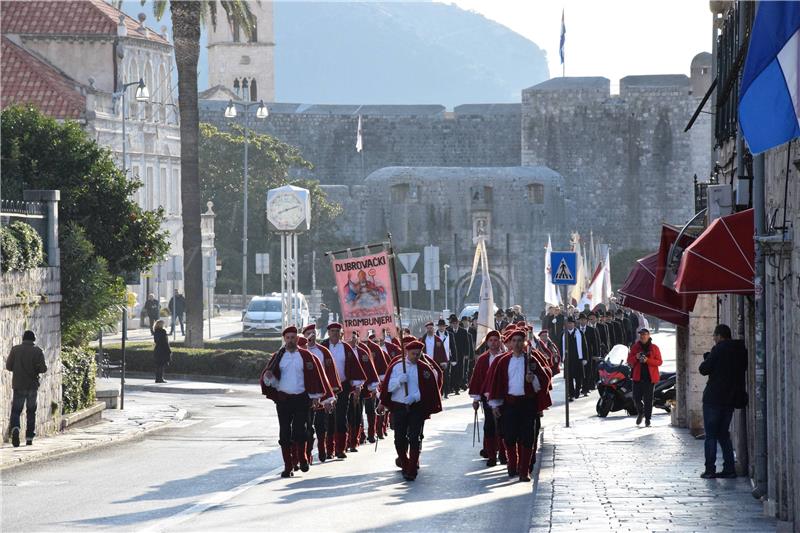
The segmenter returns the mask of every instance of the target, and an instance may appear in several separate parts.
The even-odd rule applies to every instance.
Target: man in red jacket
[[[483,393],[491,364],[502,355],[502,345],[499,332],[492,330],[487,333],[486,337],[487,351],[478,356],[469,384],[468,392],[473,400],[473,408],[476,412],[480,405],[483,404],[484,416],[484,448],[488,468],[497,465],[497,453],[500,448],[500,443],[498,442],[501,438],[496,428],[496,421]]]
[[[304,337],[307,341],[306,349],[318,359],[323,368],[334,395],[325,405],[312,410],[313,414],[312,426],[317,438],[318,457],[321,463],[333,457],[333,451],[334,411],[335,397],[341,390],[341,382],[332,356],[329,350],[316,342],[317,336],[316,324],[308,324],[302,331]],[[309,426],[309,438],[307,444],[307,452],[310,457],[313,448],[314,434]],[[331,447],[327,446],[330,441]]]
[[[637,426],[641,424],[643,417],[648,428],[651,424],[654,385],[659,381],[660,374],[658,367],[663,363],[659,348],[653,343],[648,329],[643,328],[638,331],[639,337],[638,341],[631,346],[627,360],[632,369],[633,393],[633,398],[638,413],[636,422]]]
[[[488,395],[489,406],[493,409],[495,416],[503,419],[503,432],[508,458],[507,468],[509,477],[518,476],[520,481],[530,482],[529,467],[532,458],[536,417],[540,411],[540,398],[538,393],[549,388],[549,376],[537,361],[525,352],[526,331],[515,328],[506,337],[506,345],[510,347],[510,352],[501,355],[493,365],[488,379],[491,384]]]
[[[387,371],[381,390],[381,403],[391,412],[392,424],[395,434],[395,445],[398,455],[398,465],[402,468],[404,479],[411,481],[417,477],[424,421],[432,415],[441,411],[441,399],[437,379],[431,366],[419,357],[424,345],[421,341],[414,340],[404,344],[406,354],[405,359],[401,358],[392,362]]]
[[[280,476],[284,478],[292,477],[294,464],[293,456],[299,458],[300,468],[304,473],[309,470],[309,459],[306,453],[307,427],[310,407],[314,407],[334,396],[319,362],[309,351],[298,347],[296,326],[288,326],[283,332],[284,346],[275,353],[262,373],[260,380],[263,394],[275,402],[279,421],[279,441],[284,461],[284,470]]]

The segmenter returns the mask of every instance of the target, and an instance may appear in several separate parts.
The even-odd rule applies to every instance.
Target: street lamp
[[[244,177],[243,208],[243,230],[242,259],[243,263],[242,280],[242,309],[246,309],[248,258],[247,244],[248,222],[247,214],[248,206],[249,167],[248,164],[249,140],[249,114],[248,112],[251,107],[258,106],[256,113],[256,118],[261,119],[266,119],[269,114],[268,109],[263,100],[258,102],[252,102],[236,101],[230,100],[224,112],[224,118],[236,118],[238,114],[236,105],[243,109],[244,119],[245,142],[244,145],[244,165],[243,163]]]
[[[444,275],[445,295],[445,309],[449,309],[448,304],[448,271],[451,265],[447,264],[443,264],[444,271]]]
[[[135,100],[139,102],[148,102],[150,97],[149,90],[141,77],[140,80],[136,82],[132,82],[124,84],[119,92],[113,93],[114,98],[121,98],[122,106],[122,167],[123,173],[126,173],[127,168],[126,155],[126,107],[125,102],[127,89],[133,86],[137,86],[135,93]]]

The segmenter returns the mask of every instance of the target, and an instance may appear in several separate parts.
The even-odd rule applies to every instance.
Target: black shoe
[[[701,478],[706,479],[712,479],[716,477],[716,473],[713,471],[704,471],[700,476]]]
[[[486,458],[488,458],[488,455],[485,449],[481,449],[479,453],[481,457]]]
[[[369,443],[375,443],[375,439],[376,440],[374,436],[370,436],[372,437],[368,437],[368,439],[367,439]]]
[[[500,457],[499,458],[499,463],[502,465],[506,465],[507,463],[507,457],[502,456]]]
[[[322,463],[323,463],[327,460],[327,456],[324,454],[318,454],[318,460]]]
[[[309,464],[307,463],[301,463],[300,466],[300,470],[303,472],[308,472],[310,468]]]
[[[295,465],[293,469],[294,471],[298,471],[300,470],[300,466],[299,465]]]
[[[638,426],[642,423],[643,417],[642,413],[637,416],[636,423],[637,427]]]
[[[281,478],[288,478],[293,477],[294,473],[290,470],[284,470],[280,475]]]
[[[27,440],[26,438],[26,446],[32,446],[33,442],[33,440],[32,438],[28,438]]]
[[[646,427],[650,427],[651,426],[651,422],[649,419],[645,421],[645,425]]]
[[[351,453],[353,453],[358,452],[357,448],[353,447],[350,447],[347,451]]]
[[[20,445],[20,430],[18,427],[14,427],[11,431],[11,439],[13,447],[19,447]]]
[[[336,458],[341,459],[346,459],[347,457],[346,453],[344,452],[338,452],[340,453],[336,453]]]
[[[493,467],[497,465],[497,461],[495,458],[491,458],[487,460],[486,466],[489,467]]]
[[[737,475],[735,471],[727,471],[723,470],[723,471],[716,474],[715,477],[717,478],[732,479],[737,477]]]

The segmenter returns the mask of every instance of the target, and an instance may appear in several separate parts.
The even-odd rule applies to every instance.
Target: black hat
[[[584,313],[580,313],[578,317],[578,319],[586,319],[588,318],[586,314]]]
[[[514,310],[511,308],[507,308],[505,312],[507,313],[505,314],[514,314]]]
[[[450,323],[451,322],[458,322],[459,320],[456,314],[451,314],[448,319]]]
[[[472,316],[472,318],[477,320],[479,315],[479,313],[478,312],[474,312]]]
[[[498,315],[502,316],[504,314],[503,310],[499,309],[498,309],[495,314],[495,316],[499,316]]]
[[[438,326],[446,325],[446,324],[445,320],[440,318],[437,323],[437,327]]]
[[[567,319],[567,323],[575,323],[575,319],[571,316],[570,315]]]

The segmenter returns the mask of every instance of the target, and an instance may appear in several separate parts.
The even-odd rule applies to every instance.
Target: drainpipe
[[[767,494],[768,469],[767,458],[767,416],[766,339],[765,332],[766,308],[764,295],[765,257],[761,237],[765,236],[765,196],[764,185],[765,169],[764,154],[754,155],[753,166],[753,200],[756,240],[755,245],[755,276],[754,280],[755,292],[755,434],[754,444],[755,458],[755,474],[753,496],[759,499],[764,498]]]

